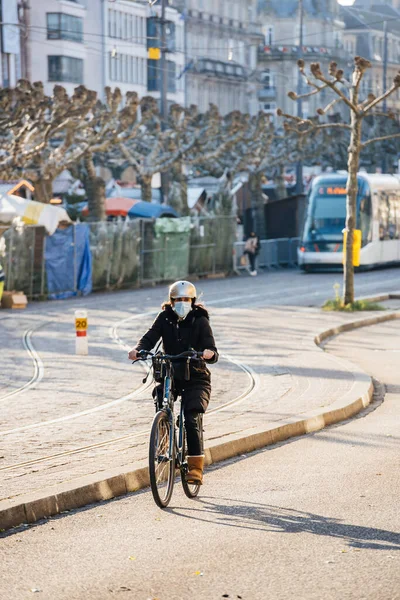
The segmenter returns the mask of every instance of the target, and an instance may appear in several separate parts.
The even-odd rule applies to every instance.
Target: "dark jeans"
[[[189,411],[184,413],[186,433],[187,439],[187,454],[191,456],[198,456],[203,454],[202,431],[202,415],[197,412],[193,411]]]
[[[184,416],[187,444],[187,454],[193,456],[198,456],[203,454],[202,417],[204,414],[194,410],[188,410],[186,411],[184,406]],[[162,404],[163,388],[163,384],[158,384],[153,391],[153,396],[156,401],[157,399],[157,408],[156,410],[161,408]]]
[[[256,254],[249,252],[248,251],[248,256],[250,264],[250,267],[251,271],[255,271],[256,269]]]

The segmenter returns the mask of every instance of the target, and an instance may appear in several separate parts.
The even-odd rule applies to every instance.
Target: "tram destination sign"
[[[323,186],[319,187],[319,194],[324,195],[346,195],[347,191],[345,187],[338,186],[334,186],[330,185],[332,186]]]

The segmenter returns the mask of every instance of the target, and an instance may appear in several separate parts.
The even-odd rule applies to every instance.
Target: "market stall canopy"
[[[131,199],[123,197],[114,197],[110,198],[105,198],[105,207],[106,215],[115,217],[122,216],[127,216],[129,211],[132,207],[138,200]],[[87,205],[82,211],[82,216],[89,216],[89,209]]]
[[[129,218],[152,218],[169,217],[173,217],[177,218],[179,215],[171,206],[151,203],[142,201],[136,201],[131,208],[128,213]]]
[[[0,222],[7,223],[11,223],[15,218],[20,217],[25,224],[43,225],[51,236],[55,231],[61,221],[67,222],[71,222],[66,210],[60,207],[33,201],[30,201],[20,197],[9,194],[0,194]]]

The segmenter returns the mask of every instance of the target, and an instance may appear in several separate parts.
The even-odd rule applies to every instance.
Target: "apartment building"
[[[363,79],[361,91],[365,97],[370,92],[377,96],[381,95],[390,85],[399,70],[400,56],[400,1],[376,2],[369,2],[365,0],[356,2],[353,7],[342,7],[341,14],[346,26],[344,34],[344,44],[351,56],[360,55],[369,60],[373,67],[367,71]],[[400,110],[400,94],[398,90],[387,99],[387,107],[396,110]],[[384,80],[385,61],[386,63],[386,84]]]
[[[4,87],[12,87],[21,76],[21,29],[20,16],[18,6],[18,0],[0,0],[0,20],[1,24],[0,31],[1,42],[0,49],[0,85]]]
[[[331,60],[346,68],[350,59],[344,43],[344,33],[345,25],[337,0],[303,0],[303,43],[300,50],[300,0],[259,0],[259,17],[264,38],[258,53],[258,64],[261,87],[258,97],[259,101],[259,109],[274,116],[278,107],[293,114],[296,110],[296,104],[286,96],[288,92],[297,90],[298,72],[297,61],[301,55],[307,63],[319,62],[326,73]],[[303,116],[315,115],[316,108],[329,101],[329,92],[323,92],[303,102]]]
[[[70,94],[77,85],[82,84],[97,91],[102,98],[106,86],[119,87],[123,93],[134,89],[141,97],[148,94],[160,97],[160,60],[149,59],[149,47],[160,47],[159,6],[150,7],[147,0],[116,0],[112,2],[105,0],[42,0],[35,2],[30,0],[29,53],[31,57],[31,79],[44,81],[46,92],[50,93],[55,84],[62,84]],[[184,23],[177,10],[169,6],[166,11],[169,51],[167,55],[168,77],[168,102],[184,103],[184,80],[179,76],[184,68],[184,54],[176,50],[183,47]]]
[[[196,104],[201,112],[207,110],[210,103],[216,104],[222,114],[237,110],[253,114],[258,111],[256,70],[257,66],[257,47],[262,37],[257,21],[256,0],[174,0],[172,4],[181,10],[186,26],[186,67],[187,105]]]

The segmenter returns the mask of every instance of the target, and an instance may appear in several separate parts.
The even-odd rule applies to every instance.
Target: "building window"
[[[148,91],[160,91],[161,87],[161,78],[160,61],[154,60],[147,60],[147,67]],[[167,84],[169,93],[176,93],[176,64],[172,61],[167,61],[168,79]]]
[[[155,47],[160,49],[161,45],[161,30],[160,19],[157,17],[151,17],[147,19],[147,48]],[[175,52],[176,48],[176,28],[174,23],[170,21],[166,21],[166,40],[167,50],[170,52]]]
[[[64,56],[48,56],[48,80],[53,81],[77,83],[79,84],[83,83],[83,60],[76,58]]]
[[[262,73],[261,78],[263,84],[263,88],[266,89],[270,89],[274,87],[273,79],[273,75],[270,70],[271,69],[267,69]]]
[[[160,87],[159,83],[158,68],[158,61],[154,60],[147,60],[148,68],[148,91],[159,91]]]
[[[57,39],[68,40],[78,42],[83,42],[83,19],[75,16],[62,13],[47,13],[47,39]]]

